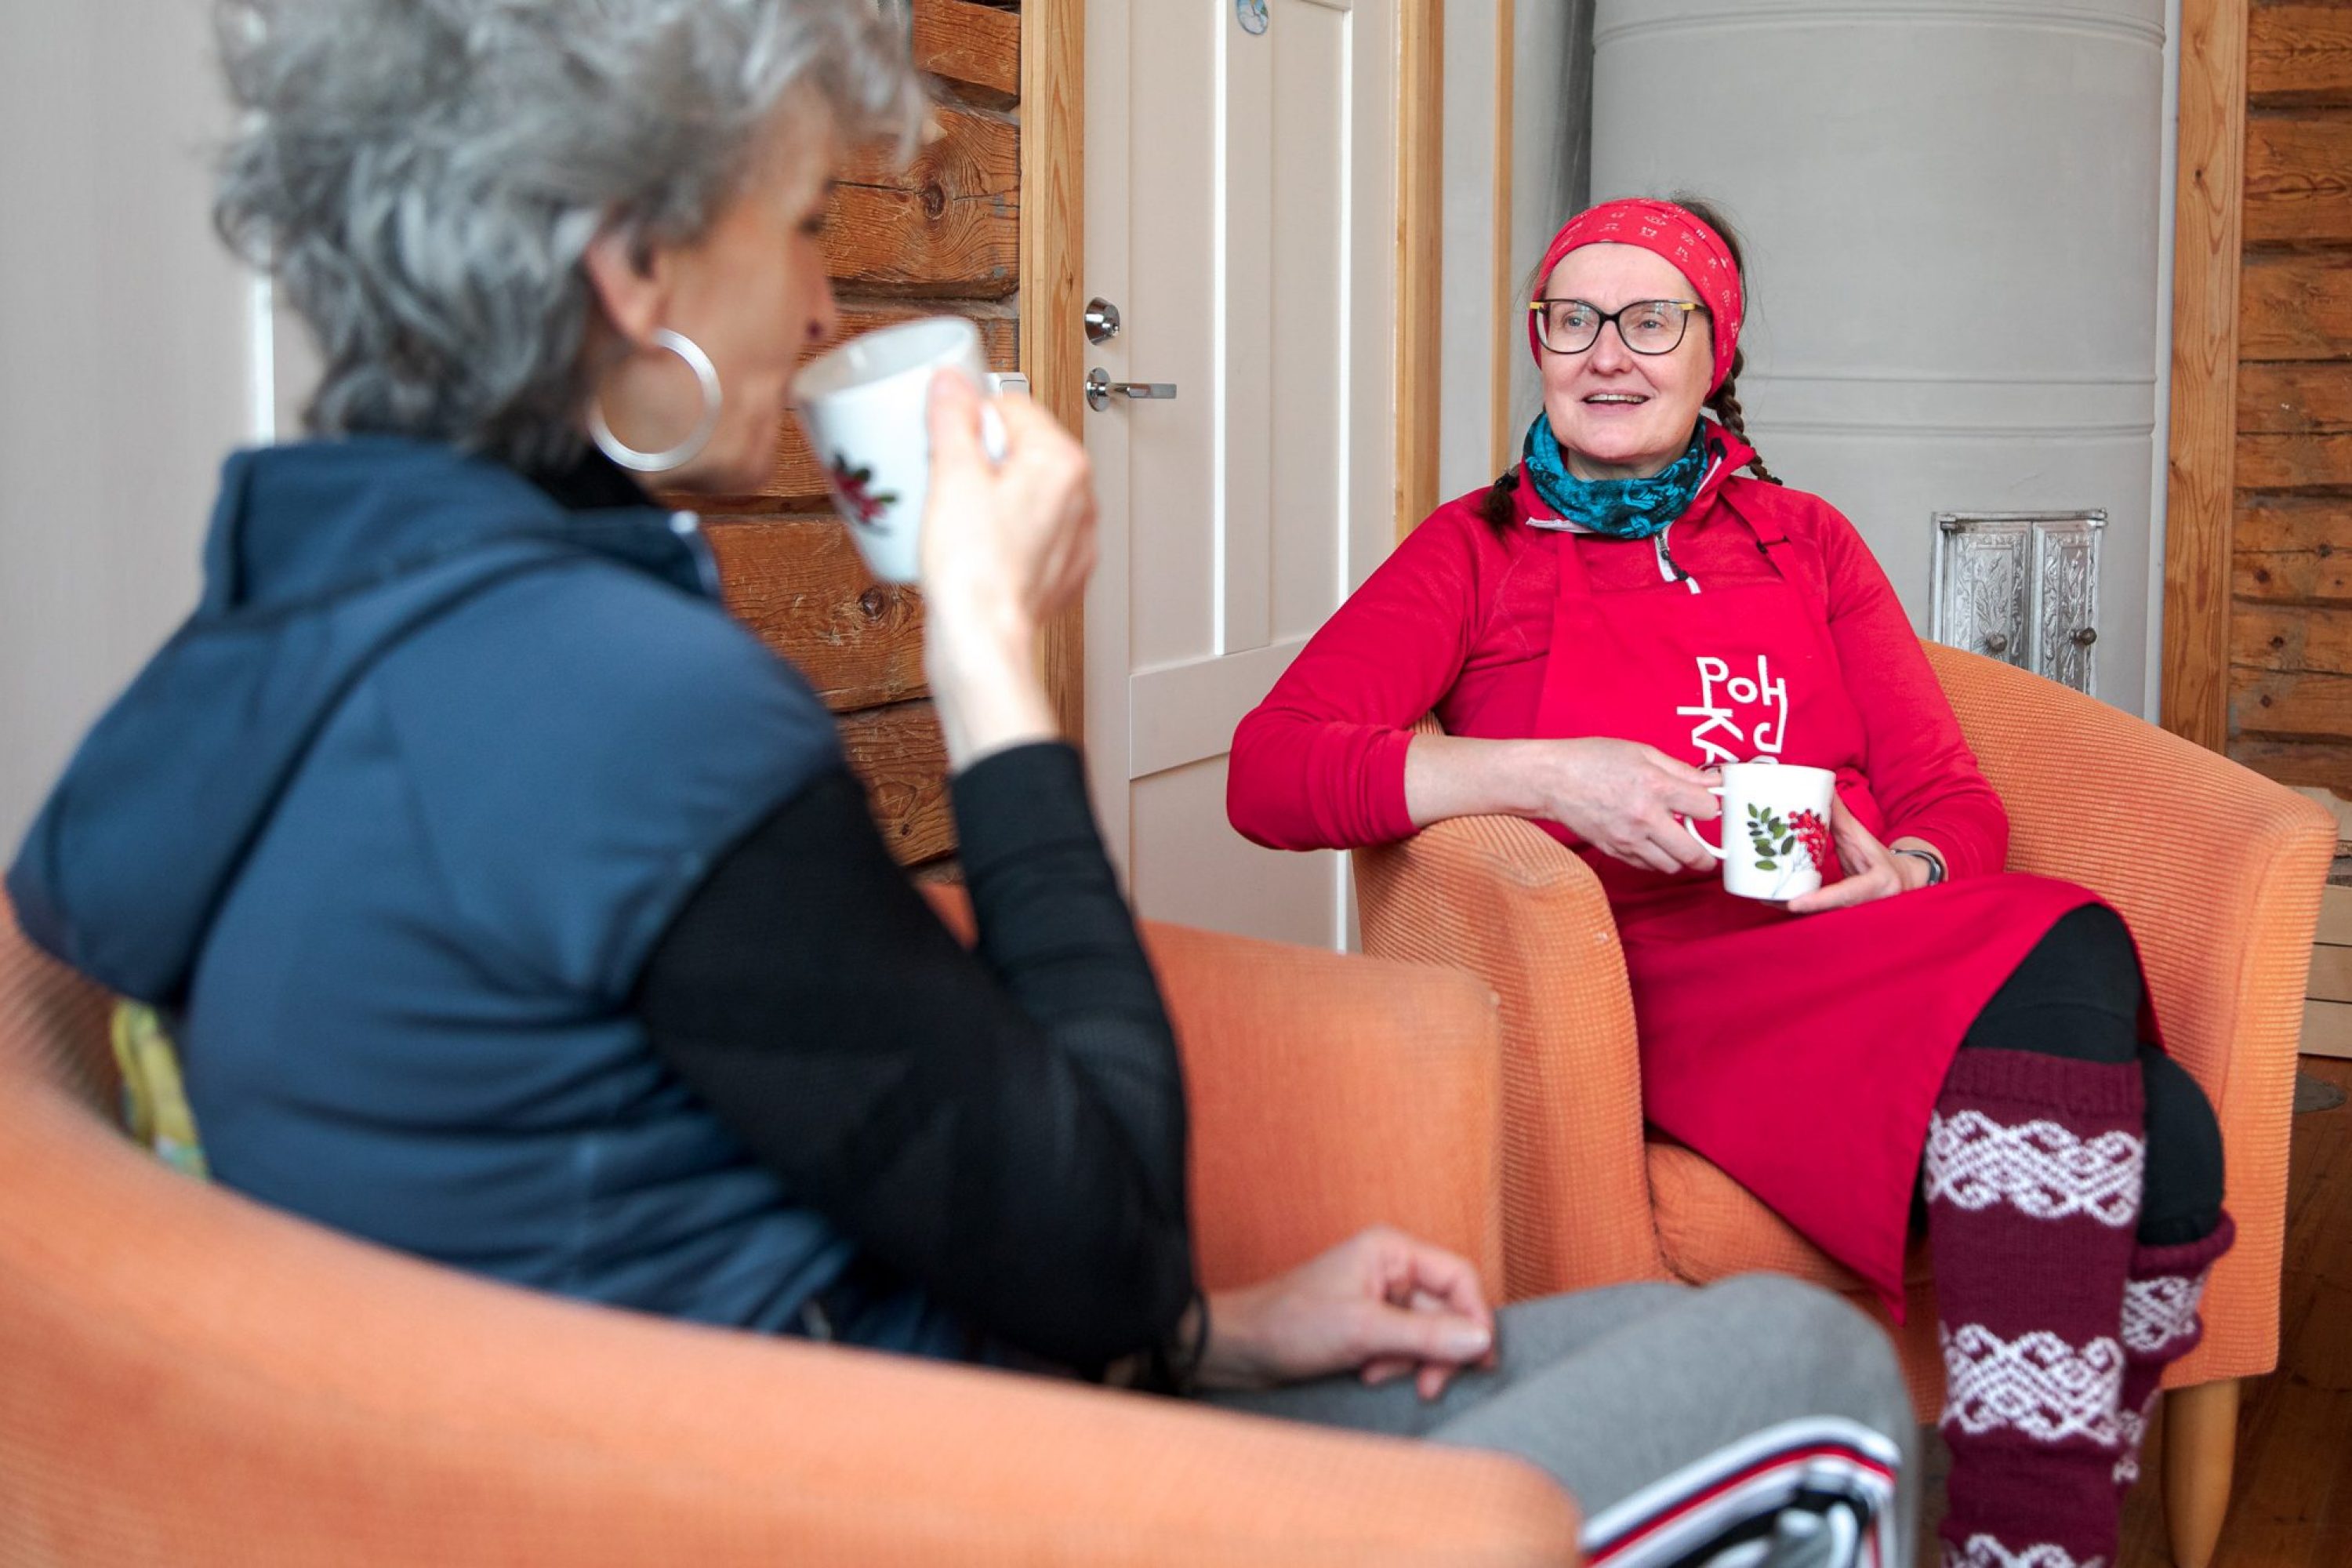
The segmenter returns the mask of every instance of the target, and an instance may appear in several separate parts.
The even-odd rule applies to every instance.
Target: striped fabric
[[[1903,1568],[1895,1556],[1898,1525],[1893,1515],[1898,1451],[1885,1435],[1846,1419],[1821,1417],[1784,1422],[1673,1473],[1589,1520],[1583,1532],[1587,1560],[1595,1568],[1727,1568],[1767,1556],[1769,1548],[1801,1535],[1813,1544],[1802,1560],[1823,1568]]]

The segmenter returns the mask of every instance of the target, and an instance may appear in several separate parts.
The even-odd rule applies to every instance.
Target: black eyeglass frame
[[[1528,307],[1538,340],[1548,352],[1564,355],[1588,353],[1597,345],[1602,328],[1615,325],[1621,342],[1629,352],[1651,358],[1674,353],[1685,339],[1692,314],[1712,314],[1705,304],[1695,301],[1666,300],[1633,300],[1613,312],[1601,313],[1593,302],[1571,297],[1538,298]],[[1644,349],[1633,345],[1624,331],[1620,319],[1627,313],[1661,307],[1678,311],[1682,328],[1672,343],[1661,348]],[[1578,349],[1561,349],[1553,345],[1546,330],[1546,308],[1553,304],[1574,304],[1593,311],[1597,319],[1591,340]]]

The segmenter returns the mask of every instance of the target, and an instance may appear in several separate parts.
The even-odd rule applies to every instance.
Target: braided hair
[[[1745,349],[1736,349],[1725,381],[1702,405],[1731,433],[1755,451],[1747,433],[1743,409],[1735,388],[1745,363]],[[1520,483],[1516,464],[1497,478],[1486,491],[1479,506],[1482,519],[1499,533],[1507,531],[1517,521],[1516,492]],[[1745,285],[1748,282],[1742,247],[1737,233],[1714,205],[1702,198],[1678,195],[1669,199],[1713,228],[1723,238]],[[1744,467],[1760,480],[1776,485],[1784,483],[1769,471],[1759,456],[1752,456]],[[1531,276],[1521,293],[1530,299],[1545,279]]]
[[[1730,367],[1721,385],[1708,398],[1703,407],[1715,414],[1723,426],[1744,442],[1748,442],[1742,406],[1735,390],[1745,363],[1745,349],[1735,349]],[[1741,244],[1736,231],[1712,203],[1696,196],[1677,195],[1670,199],[1714,229],[1721,237],[1740,275],[1742,285],[1752,294]],[[1776,485],[1782,484],[1757,455],[1744,466],[1760,480]]]

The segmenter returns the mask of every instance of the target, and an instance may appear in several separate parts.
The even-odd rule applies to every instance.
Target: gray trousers
[[[1408,1377],[1371,1389],[1347,1376],[1264,1391],[1207,1396],[1222,1407],[1305,1422],[1505,1451],[1532,1462],[1566,1486],[1585,1512],[1587,1552],[1624,1564],[1692,1561],[1695,1542],[1722,1538],[1731,1494],[1746,1495],[1754,1505],[1740,1544],[1696,1559],[1785,1568],[1874,1561],[1854,1541],[1853,1509],[1840,1526],[1818,1505],[1839,1483],[1807,1481],[1856,1472],[1839,1454],[1855,1447],[1896,1468],[1896,1489],[1877,1534],[1885,1568],[1908,1568],[1915,1547],[1917,1504],[1916,1426],[1894,1355],[1880,1328],[1835,1295],[1780,1277],[1754,1274],[1698,1289],[1667,1284],[1628,1285],[1519,1303],[1498,1313],[1499,1367],[1458,1376],[1438,1401],[1422,1402]],[[1779,1504],[1791,1479],[1813,1507]],[[1712,1521],[1690,1500],[1714,1498]]]

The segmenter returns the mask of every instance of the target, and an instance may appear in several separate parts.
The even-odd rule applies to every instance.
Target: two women
[[[679,492],[742,493],[765,479],[794,364],[835,322],[819,242],[832,170],[855,142],[912,139],[923,105],[902,44],[857,0],[231,0],[221,36],[245,129],[226,160],[218,214],[231,241],[272,272],[324,350],[310,441],[233,457],[223,478],[199,610],[94,731],[31,833],[8,887],[29,936],[114,989],[171,1010],[211,1169],[229,1186],[360,1236],[513,1282],[680,1319],[1189,1391],[1265,1413],[1522,1452],[1579,1492],[1611,1561],[1678,1561],[1721,1545],[1801,1562],[1857,1533],[1893,1561],[1905,1513],[1892,1495],[1909,1421],[1888,1352],[1864,1320],[1823,1294],[1769,1279],[1694,1292],[1648,1286],[1491,1310],[1469,1266],[1409,1237],[1375,1230],[1278,1279],[1205,1301],[1194,1280],[1185,1198],[1186,1103],[1168,1022],[1032,661],[1034,630],[1078,591],[1092,559],[1093,497],[1079,448],[1033,406],[1005,400],[1003,462],[982,456],[978,394],[952,379],[935,390],[926,558],[927,670],[946,735],[978,952],[955,942],[892,865],[809,686],[723,614],[693,518],[656,509],[625,469]],[[1761,1479],[1708,1512],[1680,1508],[1734,1471]]]
[[[1431,515],[1307,647],[1234,738],[1228,805],[1234,826],[1259,843],[1299,848],[1384,842],[1445,816],[1506,813],[1537,819],[1594,867],[1619,925],[1637,1017],[1647,1119],[1719,1164],[1903,1310],[1902,1262],[1916,1200],[1925,1204],[1949,1390],[1941,1425],[1953,1450],[1948,1562],[2074,1568],[2113,1560],[2118,1508],[2163,1366],[2194,1344],[2203,1274],[2228,1245],[2217,1125],[2197,1086],[2158,1048],[2133,943],[2120,919],[2081,888],[2002,871],[2008,827],[1887,581],[1852,525],[1822,499],[1780,486],[1748,445],[1736,389],[1745,297],[1741,258],[1723,223],[1696,204],[1622,200],[1577,215],[1554,237],[1535,277],[1528,331],[1545,395],[1515,471]],[[1729,896],[1683,817],[1714,818],[1708,767],[1753,759],[1835,770],[1834,881],[1782,907]],[[1411,733],[1433,709],[1445,734]]]

